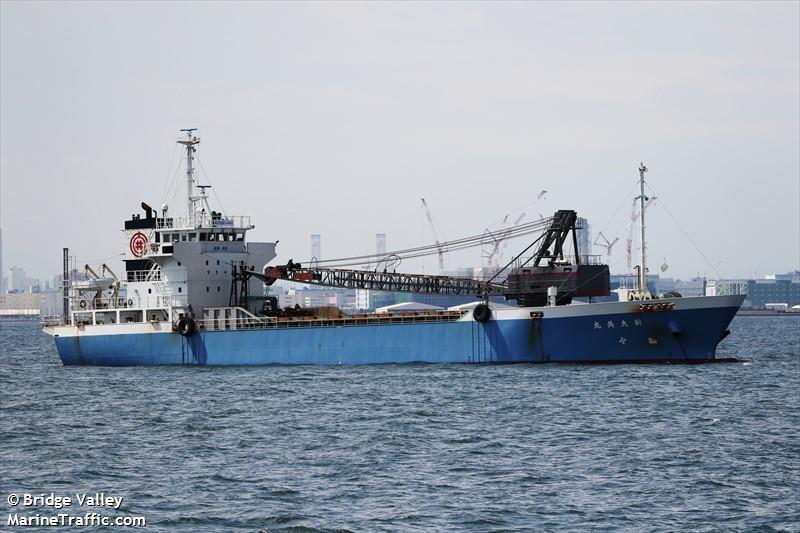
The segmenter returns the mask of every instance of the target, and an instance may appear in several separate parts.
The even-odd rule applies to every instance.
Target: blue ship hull
[[[483,323],[472,320],[426,323],[360,325],[331,327],[277,328],[224,331],[201,331],[187,338],[173,332],[56,335],[56,345],[64,365],[297,365],[353,365],[424,362],[429,363],[512,363],[690,362],[714,360],[716,348],[738,308],[738,303],[729,306],[680,309],[656,313],[625,312],[617,313],[608,311],[627,307],[606,308],[602,314],[582,313],[575,316],[494,319]],[[590,304],[582,307],[619,306],[624,304]]]

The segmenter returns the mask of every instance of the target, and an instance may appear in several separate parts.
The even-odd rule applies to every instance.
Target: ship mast
[[[640,194],[637,198],[640,202],[640,219],[641,241],[641,256],[640,261],[638,287],[639,291],[643,293],[647,292],[647,282],[646,253],[645,224],[645,204],[648,199],[645,194],[644,185],[645,184],[644,175],[648,170],[644,163],[640,163],[639,171],[640,177],[639,183],[640,187]]]
[[[195,150],[194,146],[200,143],[200,139],[191,133],[198,128],[180,129],[180,131],[186,133],[186,138],[176,141],[186,147],[187,167],[187,220],[193,219],[194,215],[194,203],[195,201],[193,185],[194,175],[194,154]]]

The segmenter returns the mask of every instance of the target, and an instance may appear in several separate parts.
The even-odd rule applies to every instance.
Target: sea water
[[[745,363],[701,365],[394,365],[351,367],[62,367],[53,342],[35,323],[0,323],[0,485],[3,531],[32,530],[8,523],[12,517],[53,516],[144,517],[148,531],[680,531],[798,531],[800,527],[800,317],[736,317],[717,355],[745,358]],[[62,506],[14,504],[11,497],[61,497]],[[80,531],[108,531],[94,522]]]

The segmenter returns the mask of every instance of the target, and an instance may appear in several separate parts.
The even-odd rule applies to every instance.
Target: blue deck
[[[706,360],[713,359],[717,345],[736,312],[736,307],[646,313],[631,313],[544,319],[491,320],[485,323],[469,321],[430,323],[388,324],[201,332],[187,338],[174,333],[63,336],[55,338],[57,347],[64,365],[238,365],[297,364],[346,365],[424,362],[433,363],[605,362],[628,362]],[[672,334],[680,329],[680,339]]]

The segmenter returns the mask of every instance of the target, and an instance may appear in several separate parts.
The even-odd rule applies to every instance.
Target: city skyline
[[[479,233],[512,212],[548,216],[558,209],[574,209],[608,239],[620,238],[609,260],[613,273],[625,269],[625,250],[638,164],[645,161],[655,202],[648,212],[649,272],[667,263],[671,277],[739,278],[800,269],[800,200],[798,3],[638,4],[234,4],[223,10],[199,3],[189,11],[172,4],[104,4],[3,2],[0,6],[0,220],[3,268],[18,264],[40,279],[60,270],[61,247],[71,248],[81,264],[118,260],[125,246],[118,231],[142,201],[181,210],[180,187],[168,187],[178,172],[175,139],[180,128],[199,127],[199,179],[214,186],[211,197],[227,213],[253,216],[252,240],[280,241],[274,263],[308,259],[308,234],[323,234],[326,259],[373,252],[376,232],[389,235],[388,250],[434,243],[418,198],[425,196],[444,241]],[[445,257],[445,266],[480,264],[480,251]],[[434,257],[426,262],[403,262],[401,270],[437,272]],[[148,40],[140,39],[140,27],[150,27]],[[527,244],[518,240],[507,248],[520,250]],[[196,53],[184,56],[186,42]]]

